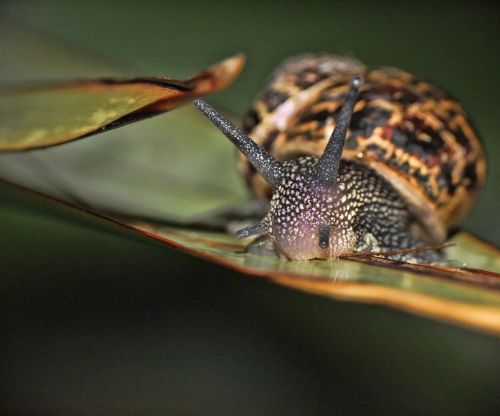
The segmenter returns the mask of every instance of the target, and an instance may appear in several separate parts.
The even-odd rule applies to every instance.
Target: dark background
[[[1,184],[0,189],[0,336],[0,403],[6,414],[190,414],[499,414],[500,344],[495,338],[378,307],[333,301],[300,293],[227,270]],[[246,53],[249,62],[238,83],[212,100],[242,115],[276,63],[293,53],[325,51],[353,55],[370,65],[392,65],[409,69],[449,88],[469,109],[484,138],[491,163],[488,187],[466,227],[493,241],[500,242],[498,210],[498,130],[499,8],[468,2],[410,3],[384,2],[257,2],[247,3],[225,2],[11,2],[0,3],[0,22],[17,30],[16,36],[4,40],[13,49],[23,33],[33,33],[68,50],[75,60],[55,61],[44,49],[18,51],[24,62],[0,61],[2,81],[92,76],[116,67],[115,73],[160,74],[183,77],[238,50]],[[92,64],[75,64],[90,55]]]

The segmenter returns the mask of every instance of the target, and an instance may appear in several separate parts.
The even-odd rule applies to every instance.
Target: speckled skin
[[[261,221],[238,232],[240,238],[259,236],[259,248],[264,236],[280,256],[296,260],[331,258],[354,252],[378,252],[413,249],[444,241],[451,227],[455,226],[470,208],[484,181],[486,166],[482,146],[463,109],[442,90],[403,71],[391,68],[367,71],[361,63],[353,59],[327,55],[318,57],[307,55],[287,60],[273,75],[269,84],[246,118],[244,129],[240,130],[203,100],[196,100],[195,104],[242,152],[239,165],[250,187],[258,198],[270,198],[270,210]],[[434,249],[386,255],[391,258],[411,262],[434,262],[443,260],[443,255]]]
[[[382,178],[366,167],[354,161],[341,161],[336,184],[326,187],[315,178],[315,166],[318,160],[314,157],[301,157],[283,163],[282,182],[271,198],[270,211],[264,219],[267,229],[262,231],[272,236],[276,249],[283,255],[291,259],[304,260],[315,258],[334,258],[343,253],[395,250],[419,247],[425,244],[409,232],[412,219],[405,203],[397,192]],[[443,257],[439,253],[432,251],[391,256],[398,259],[413,262],[430,262],[439,260]],[[326,244],[320,244],[321,231],[324,226],[328,231]]]

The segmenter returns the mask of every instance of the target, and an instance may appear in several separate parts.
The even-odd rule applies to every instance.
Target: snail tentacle
[[[335,127],[324,151],[316,166],[316,175],[320,182],[325,185],[332,185],[336,179],[348,128],[350,123],[354,108],[358,95],[359,89],[363,82],[361,76],[356,76],[352,78],[350,88],[344,103],[337,117]]]
[[[197,99],[192,102],[226,137],[230,139],[232,143],[236,145],[239,150],[245,155],[252,164],[262,175],[266,181],[274,188],[278,187],[281,181],[282,164],[267,152],[259,145],[255,142],[239,128],[205,101],[201,99]]]

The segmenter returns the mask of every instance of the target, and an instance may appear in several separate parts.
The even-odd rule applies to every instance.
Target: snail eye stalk
[[[239,150],[247,157],[252,164],[262,175],[266,181],[274,188],[278,187],[281,182],[282,170],[282,164],[256,143],[238,127],[216,110],[205,101],[201,99],[197,99],[192,102],[232,143],[236,145]]]
[[[318,162],[316,166],[316,176],[320,182],[326,185],[332,185],[336,179],[344,145],[346,136],[350,123],[354,108],[358,95],[359,89],[363,82],[361,76],[357,76],[352,79],[350,88],[345,101],[337,117],[335,127],[323,154]]]

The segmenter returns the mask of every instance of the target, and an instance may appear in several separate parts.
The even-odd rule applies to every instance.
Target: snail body
[[[470,210],[485,179],[486,164],[482,145],[463,108],[443,90],[404,71],[392,68],[368,70],[357,60],[329,55],[317,56],[304,55],[286,60],[274,73],[267,87],[248,113],[241,131],[200,99],[194,102],[241,150],[238,166],[253,194],[260,199],[270,198],[270,211],[260,222],[239,232],[238,236],[267,235],[279,254],[291,259],[333,258],[345,253],[403,250],[444,242],[451,231]],[[415,262],[435,262],[443,257],[437,250],[426,250],[392,256],[401,260]]]

